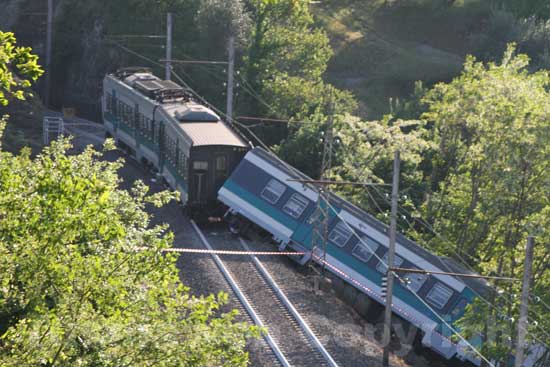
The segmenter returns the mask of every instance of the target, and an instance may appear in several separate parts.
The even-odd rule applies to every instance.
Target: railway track
[[[255,324],[266,327],[268,331],[265,340],[278,362],[283,366],[299,366],[310,367],[325,366],[334,367],[338,365],[322,345],[304,320],[295,309],[258,259],[254,256],[247,257],[239,256],[229,256],[223,259],[216,255],[212,255],[217,266],[250,317]],[[242,249],[249,250],[245,242],[241,239],[216,236],[210,233],[204,234],[196,224],[192,222],[194,228],[206,248],[213,250],[229,250]]]

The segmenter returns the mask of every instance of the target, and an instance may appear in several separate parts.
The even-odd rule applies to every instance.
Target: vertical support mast
[[[326,185],[322,184],[319,184],[319,195],[317,200],[315,212],[312,217],[316,220],[313,224],[312,240],[311,247],[313,256],[318,244],[322,244],[322,263],[321,263],[323,274],[325,269],[328,240],[328,230],[330,217],[329,215],[330,211],[329,202],[330,197]],[[334,107],[331,93],[330,100],[330,110],[325,135],[322,160],[320,176],[320,181],[325,180],[327,172],[331,169],[333,144],[333,115]]]
[[[227,99],[226,114],[229,121],[227,122],[232,123],[233,115],[233,102],[234,80],[234,55],[235,53],[234,36],[231,35],[228,40],[228,60],[227,79],[228,77],[227,84]]]
[[[528,305],[530,293],[530,286],[532,269],[534,246],[535,241],[533,236],[528,236],[526,250],[524,269],[523,283],[521,297],[520,314],[518,322],[518,334],[516,348],[515,367],[522,367],[523,364],[525,344],[525,338],[527,331]]]
[[[387,285],[388,289],[386,299],[383,338],[383,367],[389,367],[389,347],[391,336],[392,300],[393,296],[394,275],[393,271],[395,254],[396,233],[397,221],[398,195],[399,180],[400,160],[400,154],[397,150],[394,157],[393,174],[392,188],[391,205],[391,215],[389,241],[389,243],[387,277]]]
[[[165,79],[167,80],[171,80],[171,71],[172,49],[172,13],[168,11],[167,16],[167,24],[166,47],[166,52],[165,75]]]
[[[46,70],[44,92],[44,103],[47,108],[50,104],[50,94],[51,72],[51,61],[52,49],[53,27],[53,10],[54,6],[53,1],[55,0],[48,0],[47,22],[46,39],[46,63],[45,68]]]

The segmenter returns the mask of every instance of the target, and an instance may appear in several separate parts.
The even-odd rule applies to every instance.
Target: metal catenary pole
[[[391,334],[392,301],[393,293],[394,274],[392,269],[394,265],[396,234],[397,218],[398,196],[399,177],[400,161],[400,154],[397,150],[394,157],[393,174],[392,188],[391,205],[391,212],[388,259],[387,280],[387,286],[388,288],[386,298],[383,339],[383,367],[389,367],[389,353]]]
[[[51,72],[51,60],[52,50],[53,28],[53,22],[54,0],[48,0],[47,24],[46,37],[46,63],[45,67],[46,71],[44,87],[44,102],[45,106],[50,106],[50,94]]]
[[[234,58],[235,52],[234,37],[230,36],[228,40],[228,60],[227,79],[228,77],[227,84],[227,101],[226,114],[230,123],[232,122],[233,118],[233,102],[234,80]]]
[[[172,27],[173,29],[172,13],[168,11],[167,16],[167,25],[166,46],[166,50],[165,73],[165,79],[167,80],[171,80],[171,70],[172,48]]]
[[[523,363],[525,346],[526,348],[525,338],[527,330],[528,306],[530,291],[530,284],[531,280],[534,246],[535,241],[533,236],[529,236],[527,240],[526,252],[523,279],[523,284],[521,296],[520,315],[517,326],[518,330],[518,334],[516,346],[516,350],[515,367],[521,367]]]
[[[322,272],[324,273],[325,269],[328,238],[328,231],[330,218],[329,211],[329,207],[330,193],[326,184],[318,184],[319,189],[319,193],[314,214],[311,216],[314,218],[312,236],[312,242],[311,246],[313,255],[320,243],[322,247]],[[333,103],[331,95],[330,100],[330,112],[327,124],[324,140],[323,152],[319,182],[323,182],[326,178],[326,175],[331,168],[332,161],[333,139]]]

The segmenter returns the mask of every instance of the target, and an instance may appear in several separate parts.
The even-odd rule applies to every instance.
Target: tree
[[[332,54],[326,34],[319,29],[313,27],[313,20],[308,8],[308,1],[300,0],[250,0],[249,5],[252,15],[252,40],[247,57],[245,61],[247,78],[250,83],[259,83],[264,78],[278,72],[286,73],[292,76],[299,76],[311,79],[316,79],[325,71],[327,63]]]
[[[15,37],[13,33],[0,31],[0,105],[5,106],[8,104],[10,98],[25,99],[25,88],[30,87],[31,81],[35,81],[43,72],[37,63],[38,58],[31,53],[31,49],[27,47],[17,47]],[[22,78],[18,78],[16,72],[29,79]]]
[[[363,121],[356,117],[348,115],[340,118],[336,124],[338,144],[336,146],[334,164],[330,174],[336,180],[358,182],[391,183],[392,177],[392,168],[395,150],[399,150],[401,157],[401,184],[404,188],[400,204],[415,213],[412,201],[421,202],[421,197],[415,197],[424,187],[422,170],[419,169],[427,153],[433,148],[425,123],[420,120],[408,120],[396,119],[391,116],[386,116],[382,119],[377,121]],[[338,188],[339,192],[352,202],[362,207],[386,223],[390,207],[387,187],[377,187],[343,186]],[[411,218],[398,221],[399,229],[415,238],[416,234],[410,226]]]
[[[148,195],[146,186],[138,180],[130,192],[120,189],[121,180],[117,173],[123,161],[109,162],[103,159],[103,154],[89,147],[82,154],[69,156],[66,151],[71,147],[69,140],[63,139],[48,147],[37,157],[31,158],[28,148],[16,156],[0,150],[0,307],[0,365],[5,366],[188,366],[245,366],[249,358],[244,347],[249,338],[258,336],[259,330],[244,323],[235,322],[236,310],[221,314],[220,307],[228,301],[225,293],[196,298],[180,283],[174,255],[163,255],[162,250],[171,246],[173,236],[166,231],[166,225],[152,226],[145,210],[147,205],[162,205],[177,197],[167,192]],[[28,53],[17,60],[30,66],[17,68],[25,76],[33,78],[39,69],[34,58]],[[9,83],[1,88],[4,96],[21,96],[18,90],[14,92]],[[3,78],[15,78],[5,67],[10,58],[2,58]]]
[[[278,144],[277,150],[280,155],[290,163],[312,176],[317,176],[319,172],[320,162],[316,157],[320,157],[323,145],[319,143],[320,133],[323,129],[329,115],[335,115],[344,114],[355,109],[357,104],[350,92],[340,90],[321,80],[313,81],[307,80],[300,77],[293,77],[281,73],[265,83],[264,88],[264,97],[270,102],[268,114],[290,119],[296,121],[308,121],[313,124],[309,126],[301,126],[291,122],[287,125],[278,124],[262,126],[259,131],[267,144]],[[304,155],[305,151],[298,151],[307,146],[311,150],[311,156],[302,160],[298,158]],[[312,144],[305,142],[313,138]]]
[[[280,118],[294,117],[291,112],[302,107],[295,100],[290,106],[286,105],[282,108],[273,108],[268,105],[281,105],[283,100],[288,101],[286,93],[290,91],[284,87],[283,83],[303,84],[299,90],[309,95],[320,85],[324,85],[321,77],[332,54],[328,38],[323,31],[313,26],[313,20],[308,8],[308,2],[303,0],[249,0],[248,5],[251,13],[252,25],[251,41],[244,60],[242,87],[244,91],[251,95],[246,97],[244,112],[262,116],[268,115]],[[299,101],[307,100],[304,95]]]
[[[424,117],[434,128],[434,134],[438,148],[431,180],[432,193],[424,207],[424,214],[433,224],[434,228],[447,239],[433,238],[430,245],[441,253],[462,258],[483,274],[495,273],[500,275],[521,278],[526,238],[528,234],[535,235],[539,244],[536,248],[534,288],[547,304],[550,300],[550,294],[547,287],[550,277],[547,265],[550,254],[550,249],[547,245],[550,238],[550,227],[547,216],[550,209],[550,131],[547,124],[550,119],[550,73],[545,70],[534,73],[528,72],[529,60],[526,55],[516,55],[514,46],[510,45],[505,53],[501,63],[483,64],[468,56],[462,74],[449,83],[439,83],[426,96],[424,101],[429,107]],[[466,316],[464,327],[487,337],[487,320],[498,320],[504,312],[506,331],[500,330],[494,343],[500,348],[485,350],[492,359],[503,360],[510,350],[505,335],[514,335],[518,299],[510,296],[520,293],[519,284],[511,283],[503,285],[503,295],[492,294],[490,300],[493,305],[498,305],[503,311],[497,312],[490,306],[482,322],[472,314]],[[531,316],[541,324],[542,328],[548,330],[550,326],[548,318],[537,316],[546,313],[540,304],[533,303]],[[541,334],[540,329],[531,324],[533,331],[530,336],[549,343],[548,335]]]

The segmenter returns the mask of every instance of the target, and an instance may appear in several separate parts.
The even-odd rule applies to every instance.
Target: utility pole
[[[383,337],[383,367],[389,367],[389,347],[391,336],[392,300],[393,296],[394,275],[393,271],[395,254],[396,234],[397,219],[398,197],[399,176],[400,164],[400,154],[397,150],[394,157],[393,174],[392,186],[391,209],[389,243],[387,277],[387,289],[388,287],[386,298]]]
[[[333,144],[333,113],[334,107],[331,95],[330,107],[330,111],[325,134],[321,169],[320,176],[320,180],[316,182],[319,188],[318,198],[316,204],[316,208],[312,217],[314,221],[312,230],[311,249],[313,255],[318,244],[322,244],[323,256],[321,265],[323,274],[325,269],[328,240],[328,230],[330,218],[330,195],[327,188],[326,174],[331,169]]]
[[[165,79],[167,80],[171,80],[171,70],[172,48],[172,13],[168,11],[167,16],[167,24],[166,47],[166,51],[165,74]]]
[[[533,236],[528,236],[527,241],[525,261],[524,267],[523,284],[521,296],[520,314],[518,322],[518,334],[516,346],[516,350],[515,367],[522,367],[524,357],[525,339],[527,329],[528,307],[532,269],[534,246],[535,241]]]
[[[47,24],[46,37],[46,70],[44,92],[44,103],[47,108],[50,104],[50,91],[51,69],[52,41],[53,21],[53,15],[54,7],[53,0],[48,0]]]
[[[228,60],[227,79],[228,77],[227,84],[227,101],[226,114],[229,120],[228,122],[232,124],[233,116],[233,103],[234,81],[234,58],[235,50],[234,41],[234,36],[231,35],[228,40]]]

